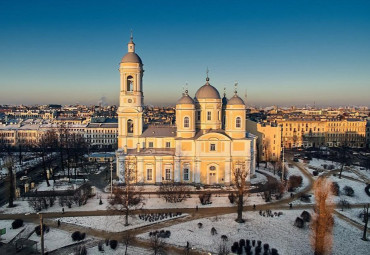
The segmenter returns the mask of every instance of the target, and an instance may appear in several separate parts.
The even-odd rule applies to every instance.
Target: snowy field
[[[334,196],[334,202],[337,203],[342,199],[346,200],[352,204],[359,203],[369,203],[370,201],[370,197],[366,194],[365,189],[366,185],[363,183],[343,178],[339,179],[338,175],[336,176],[330,176],[329,179],[333,182],[337,182],[340,188],[340,196]],[[344,186],[349,186],[353,188],[354,192],[354,197],[346,196],[343,190]]]
[[[16,236],[25,229],[25,225],[17,229],[12,229],[12,225],[13,220],[0,220],[0,229],[6,228],[6,233],[5,235],[1,235],[1,239],[0,237],[1,242],[7,243],[9,242]]]
[[[48,233],[47,231],[44,235],[44,245],[45,251],[49,252],[63,247],[72,244],[77,243],[79,242],[74,242],[71,237],[71,233],[59,229],[51,228],[50,229]],[[37,246],[40,247],[40,237],[39,235],[38,237],[36,233],[33,233],[31,237],[28,239],[33,240],[38,242]],[[83,240],[89,240],[88,234],[87,237]]]
[[[132,229],[154,224],[161,222],[183,217],[187,217],[187,214],[181,214],[183,215],[170,218],[170,217],[160,220],[153,222],[146,221],[142,220],[136,215],[129,216],[129,226],[124,226],[124,216],[101,216],[79,217],[65,217],[59,219],[63,223],[67,223],[77,225],[84,227],[110,232],[119,232]]]
[[[90,255],[99,255],[103,254],[108,255],[121,255],[125,254],[125,247],[121,244],[119,243],[116,249],[114,250],[110,248],[110,246],[103,245],[104,251],[104,252],[99,251],[97,246],[90,248],[87,249],[87,254]],[[127,250],[127,254],[132,255],[130,254],[141,255],[151,255],[154,253],[150,250],[148,250],[143,248],[137,247],[133,247],[129,246]],[[76,255],[73,253],[69,255]]]
[[[362,220],[359,216],[363,209],[359,208],[355,208],[351,209],[344,209],[343,211],[340,209],[335,209],[335,211],[343,215],[356,222],[360,224],[364,224]]]
[[[171,230],[171,238],[162,239],[168,243],[182,247],[186,246],[187,240],[192,247],[206,251],[216,252],[220,243],[220,235],[226,235],[229,239],[228,243],[230,248],[232,243],[242,238],[253,240],[260,240],[264,243],[268,243],[270,247],[278,249],[279,254],[290,255],[306,255],[313,254],[310,243],[310,230],[308,226],[302,229],[293,226],[295,218],[301,214],[302,210],[291,210],[287,211],[277,210],[284,213],[281,217],[261,217],[258,212],[250,212],[243,214],[247,222],[243,224],[235,223],[236,214],[232,214],[215,217],[196,220],[172,226],[163,230]],[[361,235],[361,231],[354,228],[342,220],[335,218],[333,251],[332,254],[342,255],[353,254],[368,254],[370,242],[364,242],[360,239]],[[149,234],[145,233],[137,236],[144,239],[149,239]],[[211,227],[215,227],[217,231],[217,235],[211,236]],[[204,225],[200,230],[197,225],[200,222]],[[356,252],[352,252],[355,246]]]

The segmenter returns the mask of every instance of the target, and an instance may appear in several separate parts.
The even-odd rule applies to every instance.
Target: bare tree
[[[122,240],[125,247],[125,255],[127,255],[127,250],[130,245],[131,245],[134,240],[134,237],[130,231],[125,231],[123,235],[123,239]]]
[[[265,161],[265,168],[267,168],[268,164],[268,163],[271,159],[270,146],[270,141],[269,139],[265,139],[263,142],[264,157]]]
[[[57,135],[55,131],[51,129],[50,129],[41,135],[41,136],[37,144],[36,144],[38,156],[41,157],[42,161],[42,165],[45,179],[48,187],[50,186],[49,180],[47,174],[47,161],[51,159],[50,154],[52,153],[56,146],[58,140]]]
[[[245,163],[243,162],[239,162],[239,161],[235,163],[234,167],[233,176],[233,180],[238,192],[237,202],[238,204],[237,208],[237,212],[238,216],[237,217],[236,222],[241,223],[245,222],[244,221],[242,217],[242,214],[244,202],[244,195],[246,194],[247,190],[247,185],[246,181],[249,174],[249,169],[247,169]]]
[[[175,203],[184,201],[188,198],[190,190],[187,186],[179,184],[169,183],[165,183],[160,186],[159,191],[161,195],[165,200],[166,202]]]
[[[156,234],[157,235],[152,235],[151,239],[150,240],[150,245],[152,249],[154,255],[160,255],[165,254],[165,244],[160,237]]]
[[[66,151],[65,153],[68,143],[69,135],[70,135],[69,131],[65,126],[64,124],[63,124],[58,127],[58,133],[59,137],[58,142],[58,147],[60,159],[60,162],[61,170],[64,174],[65,168],[65,157]]]
[[[313,219],[312,226],[311,241],[314,251],[314,255],[319,255],[330,254],[332,243],[332,231],[334,223],[334,220],[332,215],[334,208],[330,201],[331,191],[331,183],[323,178],[319,178],[315,183],[314,189],[315,195],[315,205],[314,209],[315,213]]]
[[[340,149],[338,157],[338,159],[340,163],[341,168],[340,169],[339,177],[341,180],[342,176],[342,173],[345,165],[347,165],[351,164],[351,156],[349,154],[349,148],[345,143]]]
[[[364,227],[362,240],[367,241],[367,228],[369,217],[369,206],[370,204],[366,204],[368,205],[364,206],[364,211],[363,209],[364,217],[364,223],[365,223]]]
[[[4,163],[5,168],[7,168],[8,172],[7,182],[9,183],[9,202],[8,207],[14,207],[15,191],[15,182],[14,165],[14,159],[12,155],[9,155],[5,158]]]
[[[113,191],[113,195],[110,199],[108,207],[113,210],[116,210],[123,213],[125,216],[125,221],[124,225],[127,226],[129,225],[128,220],[129,215],[131,211],[137,209],[141,208],[144,204],[144,198],[141,193],[141,191],[137,189],[134,185],[136,178],[136,161],[126,158],[124,168],[124,177],[125,185],[122,187],[114,187]]]

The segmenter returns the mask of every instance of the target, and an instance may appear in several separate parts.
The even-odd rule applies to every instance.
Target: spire
[[[132,29],[130,35],[130,40],[128,44],[128,52],[135,52],[135,43],[133,41],[133,34]]]
[[[206,85],[209,85],[209,79],[210,81],[209,76],[208,73],[209,75],[209,70],[207,66],[206,73]]]
[[[235,82],[234,87],[234,93],[236,97],[237,94],[237,90],[238,82]]]
[[[226,96],[226,85],[224,88],[224,94],[223,94],[225,98]]]

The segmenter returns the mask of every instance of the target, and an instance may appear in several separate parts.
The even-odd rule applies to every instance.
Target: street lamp
[[[40,226],[41,242],[41,255],[44,255],[44,234],[43,227],[44,229],[43,222],[43,218],[42,213],[37,213],[39,216],[40,222]]]
[[[111,179],[111,192],[110,190],[111,198],[113,196],[112,192],[113,194],[113,161],[108,160],[110,161],[110,165]]]

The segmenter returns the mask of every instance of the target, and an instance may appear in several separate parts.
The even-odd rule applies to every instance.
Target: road
[[[17,172],[16,177],[16,184],[18,188],[19,184],[21,189],[21,194],[23,194],[24,190],[24,181],[20,181],[20,177],[24,176],[25,175],[33,182],[38,183],[42,182],[44,179],[42,164],[41,163],[33,167],[27,169],[27,173],[26,175],[24,171],[20,172]],[[1,206],[5,205],[8,201],[9,191],[9,183],[6,178],[5,178],[0,181],[0,206]],[[58,159],[54,159],[55,162]]]

